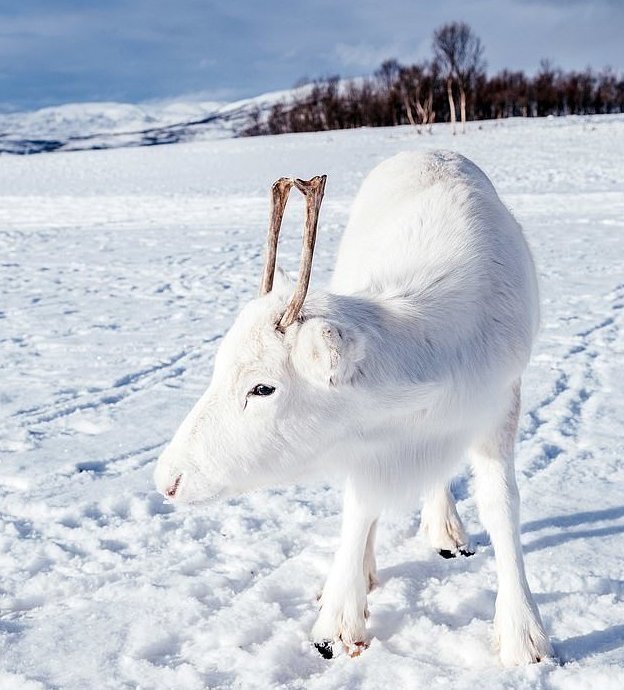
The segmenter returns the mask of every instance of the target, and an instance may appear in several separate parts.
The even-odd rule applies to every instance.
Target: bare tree
[[[415,117],[416,105],[419,99],[421,86],[422,75],[422,71],[419,66],[415,65],[414,66],[401,68],[398,77],[398,81],[401,98],[409,122],[413,127],[418,127],[418,122]],[[420,128],[418,132],[420,135]]]
[[[539,70],[533,82],[536,104],[536,112],[537,116],[545,116],[553,114],[559,114],[558,107],[557,83],[559,70],[554,65],[552,61],[548,59],[541,59]]]
[[[396,59],[390,59],[383,62],[380,67],[375,73],[378,84],[378,89],[380,97],[384,103],[385,117],[392,125],[400,124],[401,110],[400,85],[400,77],[401,67]]]
[[[473,91],[473,87],[477,77],[485,71],[485,63],[483,57],[484,49],[480,39],[474,34],[468,25],[463,24],[460,36],[460,48],[456,74],[459,86],[460,94],[460,112],[463,132],[465,132],[466,114],[466,94],[467,90]]]
[[[417,132],[421,135],[421,125],[428,126],[429,133],[431,133],[431,126],[435,118],[435,112],[433,108],[433,93],[434,79],[426,64],[400,68],[398,82],[401,98],[409,123],[417,128]]]
[[[596,90],[596,112],[608,114],[612,112],[616,112],[616,106],[618,99],[618,82],[615,72],[609,67],[605,67],[598,75]]]
[[[456,114],[452,90],[453,82],[457,83],[460,95],[460,111],[463,131],[465,132],[466,112],[466,91],[473,84],[476,77],[484,69],[483,52],[483,46],[480,39],[476,36],[468,24],[464,22],[453,22],[444,25],[434,32],[433,46],[435,57],[446,79],[451,121],[453,125],[453,133],[455,133]]]
[[[435,61],[446,82],[447,94],[449,104],[450,120],[452,124],[453,134],[456,134],[456,113],[453,95],[453,84],[455,73],[456,39],[455,23],[443,25],[434,32],[433,48]]]

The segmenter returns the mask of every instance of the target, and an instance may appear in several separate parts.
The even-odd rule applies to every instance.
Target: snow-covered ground
[[[0,158],[0,689],[169,688],[536,688],[616,690],[624,687],[624,398],[621,388],[624,321],[624,116],[474,124],[467,135],[452,137],[444,125],[427,137],[405,128],[200,142],[163,147]],[[319,592],[338,537],[341,490],[329,484],[264,491],[220,504],[172,510],[152,488],[153,460],[209,380],[215,348],[240,306],[257,293],[271,182],[279,175],[329,173],[313,281],[326,282],[351,200],[367,170],[392,153],[415,146],[458,148],[484,168],[525,228],[539,267],[543,298],[543,329],[524,387],[524,412],[518,448],[518,473],[523,502],[522,527],[529,579],[560,660],[512,670],[501,669],[491,642],[496,578],[492,551],[478,521],[469,481],[458,480],[459,509],[478,547],[475,557],[448,561],[436,556],[418,532],[418,514],[388,514],[380,525],[378,557],[382,586],[370,595],[372,646],[359,658],[322,659],[308,642]],[[296,267],[301,206],[297,199],[285,225],[281,262]]]

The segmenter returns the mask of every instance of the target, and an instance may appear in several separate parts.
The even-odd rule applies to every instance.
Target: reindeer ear
[[[354,379],[359,363],[364,359],[364,345],[360,338],[321,318],[312,318],[302,324],[296,335],[291,354],[293,365],[300,375],[314,385],[325,388],[348,383]]]

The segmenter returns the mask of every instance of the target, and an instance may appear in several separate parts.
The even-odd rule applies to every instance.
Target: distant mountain
[[[0,153],[27,154],[55,151],[85,150],[166,144],[199,139],[225,138],[238,135],[247,124],[252,113],[258,111],[262,118],[274,103],[291,100],[301,89],[268,93],[257,97],[230,103],[185,101],[138,105],[110,102],[75,103],[41,109],[36,111],[0,115]]]

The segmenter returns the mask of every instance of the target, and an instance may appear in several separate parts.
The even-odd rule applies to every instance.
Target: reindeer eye
[[[258,384],[253,388],[249,391],[248,395],[261,396],[269,396],[275,392],[275,387],[268,385],[262,384]]]

